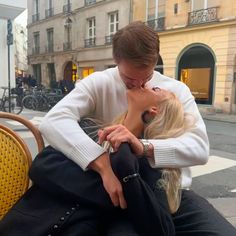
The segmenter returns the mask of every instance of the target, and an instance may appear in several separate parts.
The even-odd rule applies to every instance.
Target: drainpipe
[[[130,9],[129,13],[130,11],[129,16],[129,23],[133,21],[133,0],[130,0]]]

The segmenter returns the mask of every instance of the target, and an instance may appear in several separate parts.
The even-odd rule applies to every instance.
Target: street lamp
[[[68,17],[65,22],[64,26],[66,27],[70,27],[72,23],[72,21],[70,17]]]

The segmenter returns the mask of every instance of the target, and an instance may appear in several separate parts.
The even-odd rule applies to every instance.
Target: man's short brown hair
[[[159,38],[156,32],[151,28],[140,21],[136,21],[131,23],[123,28],[117,31],[113,38],[113,56],[114,60],[118,63],[122,60],[129,60],[133,62],[139,67],[143,67],[152,65],[156,65],[159,55]]]

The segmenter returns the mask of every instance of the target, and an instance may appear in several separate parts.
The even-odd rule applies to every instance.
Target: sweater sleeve
[[[182,135],[176,138],[161,139],[153,140],[148,140],[153,144],[154,148],[154,160],[149,160],[151,166],[163,168],[164,167],[188,167],[196,165],[201,165],[205,164],[208,160],[209,154],[209,142],[207,134],[205,125],[197,106],[193,97],[188,87],[181,85],[181,89],[177,90],[182,93],[177,95],[183,104],[185,113],[190,114],[194,116],[196,122],[193,128],[189,130]]]
[[[47,113],[39,127],[40,131],[51,146],[60,151],[65,155],[76,163],[85,170],[90,162],[94,160],[103,153],[106,151],[103,148],[92,140],[81,128],[77,122],[82,118],[91,115],[95,107],[95,98],[90,94],[93,94],[86,89],[88,85],[88,81],[84,82],[80,82],[76,85],[75,89],[71,91],[69,95],[66,96]]]

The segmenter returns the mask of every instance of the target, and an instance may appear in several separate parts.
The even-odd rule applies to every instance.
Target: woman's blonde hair
[[[172,95],[161,101],[158,105],[159,112],[151,122],[145,126],[143,138],[150,139],[164,139],[168,138],[177,137],[181,135],[189,128],[193,126],[194,121],[190,122],[190,119],[188,119],[189,115],[185,114],[183,107],[176,95],[172,93]],[[162,171],[162,179],[158,180],[157,184],[165,189],[170,210],[171,213],[175,213],[178,209],[180,204],[181,198],[181,172],[180,168],[164,168]],[[127,113],[124,113],[113,121],[113,124],[120,124],[124,122],[125,117]]]

